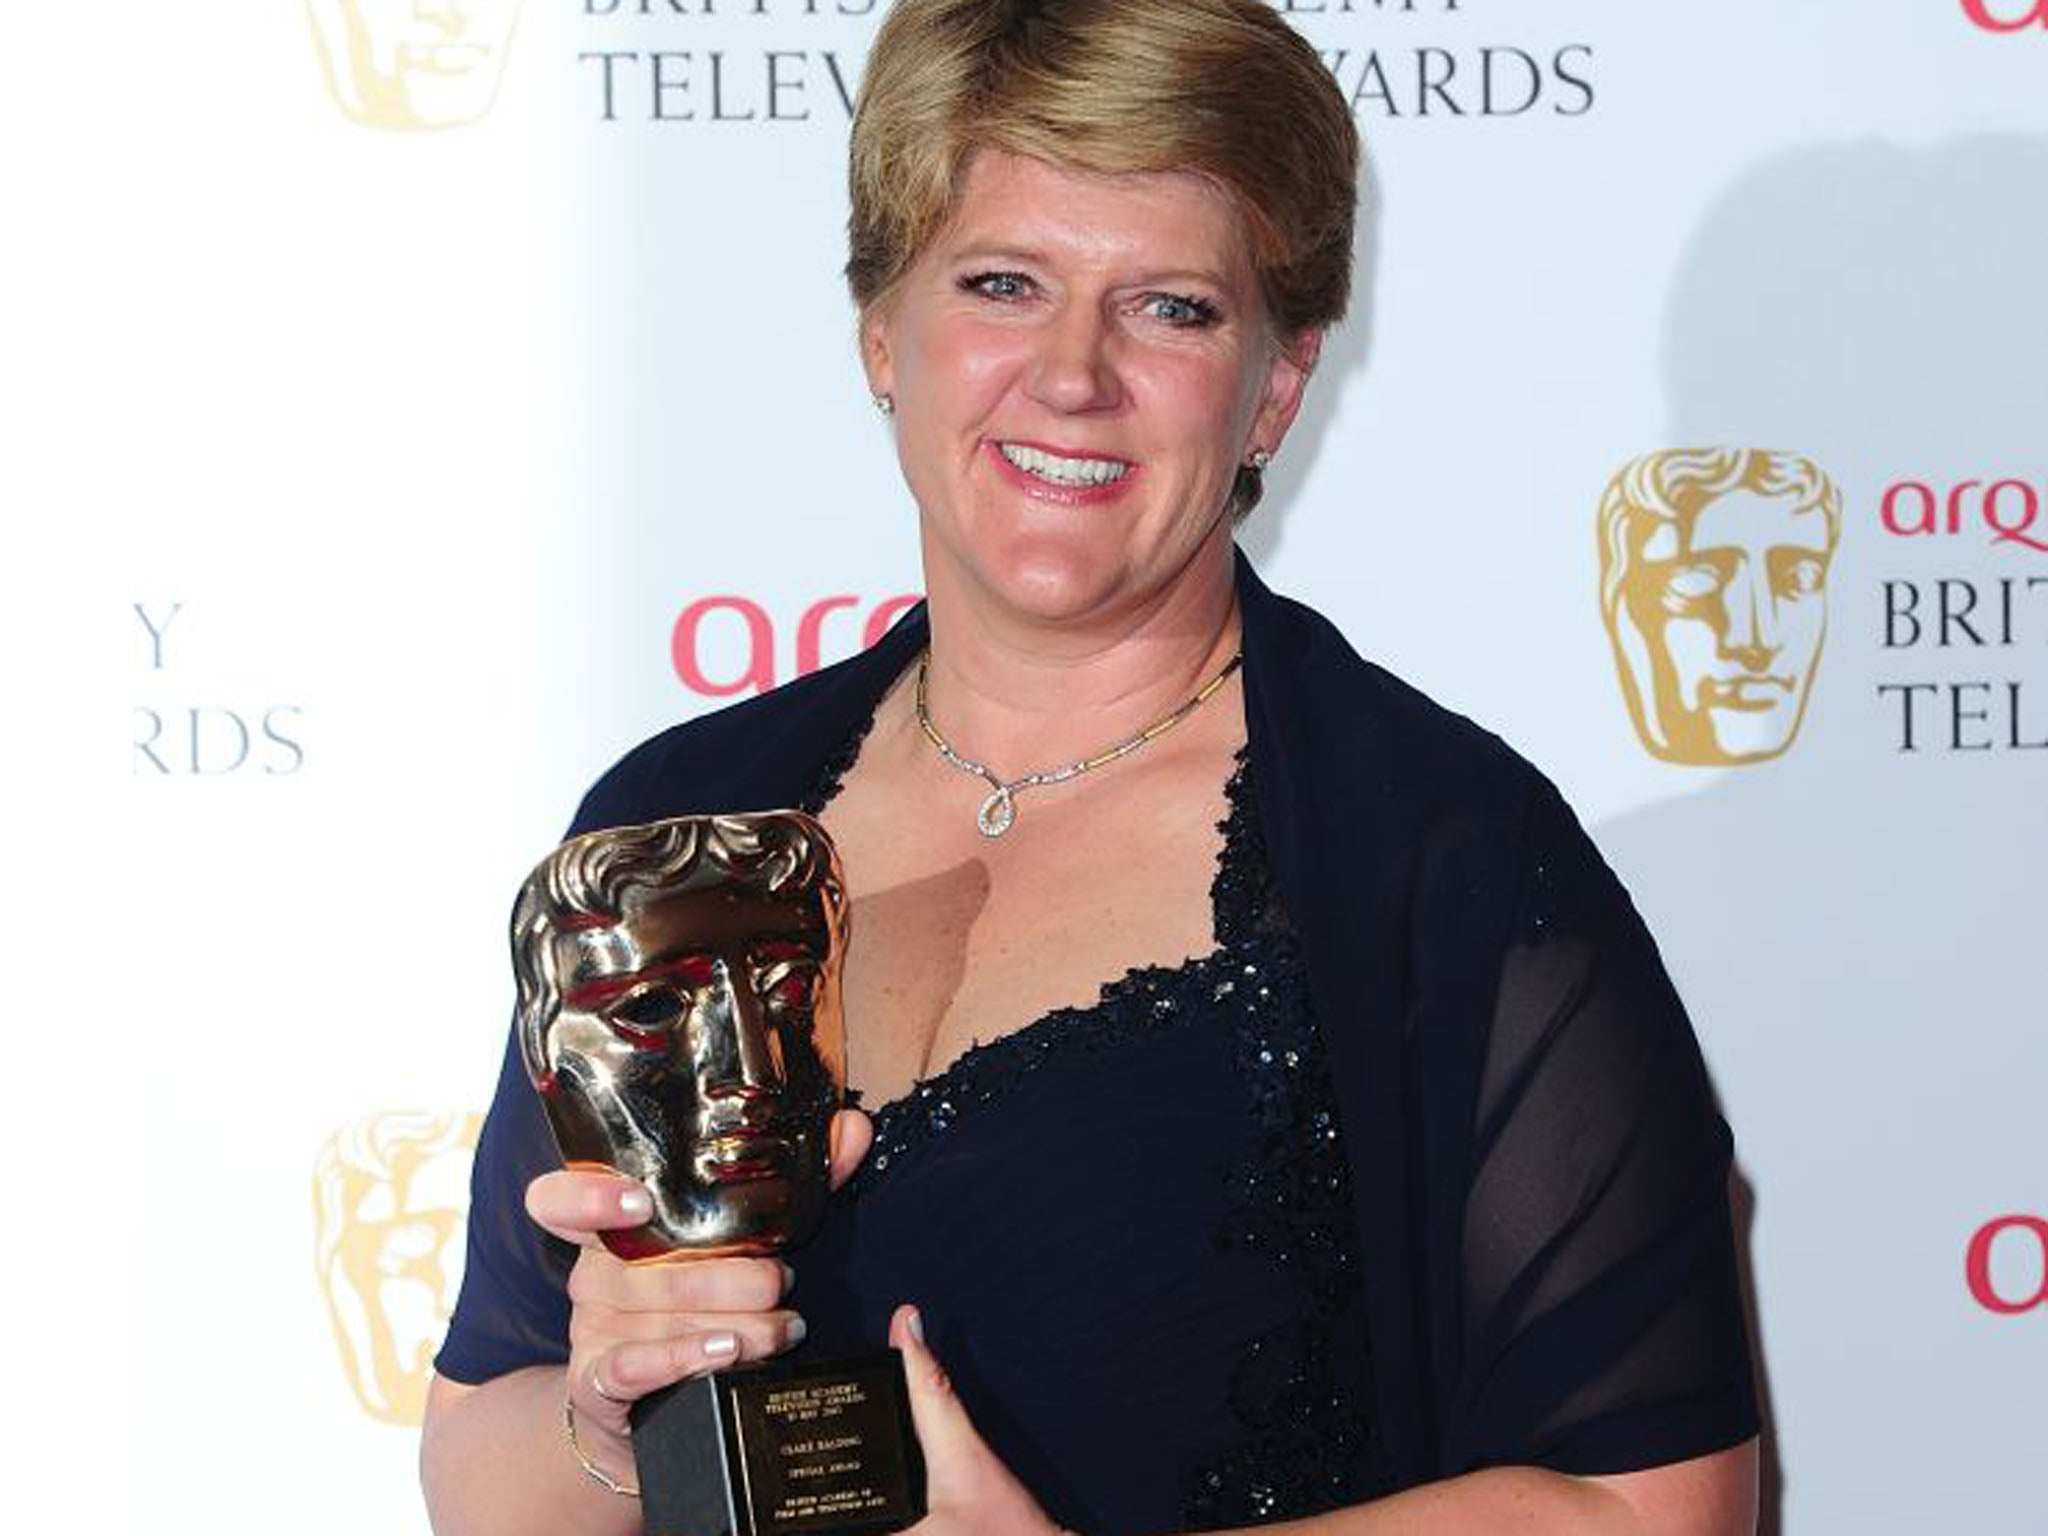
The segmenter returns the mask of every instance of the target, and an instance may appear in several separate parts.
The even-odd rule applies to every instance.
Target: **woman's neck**
[[[1240,644],[1231,547],[1226,538],[1217,554],[1206,551],[1154,598],[1092,621],[1050,622],[1000,609],[931,572],[929,597],[932,643],[927,703],[933,722],[955,750],[1005,776],[1053,767],[1098,753],[1138,733],[1189,699],[1224,666]]]

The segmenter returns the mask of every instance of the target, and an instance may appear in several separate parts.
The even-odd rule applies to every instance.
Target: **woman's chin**
[[[1008,557],[983,566],[980,584],[988,597],[1021,618],[1052,624],[1082,621],[1141,600],[1144,596],[1126,561],[1066,548],[1037,548],[1009,552]]]
[[[966,578],[962,585],[974,601],[1004,611],[1019,620],[1047,624],[1082,624],[1156,606],[1180,581],[1203,580],[1206,544],[1188,550],[1130,538],[1130,524],[1101,517],[1036,518],[1023,526],[1000,527],[989,518],[962,539],[941,537],[927,542],[927,575],[938,581],[935,565],[950,566]],[[1214,545],[1227,565],[1229,545],[1227,538]]]

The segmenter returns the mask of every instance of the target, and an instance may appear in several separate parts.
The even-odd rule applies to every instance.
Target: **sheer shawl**
[[[1378,1406],[1375,1457],[1391,1487],[1406,1487],[1482,1466],[1520,1463],[1585,1474],[1639,1469],[1722,1449],[1755,1434],[1757,1421],[1727,1202],[1730,1148],[1687,1017],[1628,898],[1550,784],[1496,739],[1360,659],[1320,615],[1272,594],[1240,560],[1247,720],[1263,830],[1277,882],[1301,937],[1339,1097],[1366,1285],[1339,1338],[1337,1368]],[[765,696],[662,734],[627,756],[584,800],[574,831],[692,812],[793,805],[928,640],[921,608],[866,653]],[[566,1357],[568,1250],[526,1220],[522,1191],[556,1156],[515,1050],[509,1046],[475,1166],[465,1283],[438,1369],[467,1383]]]
[[[1326,620],[1265,590],[1242,571],[1253,765],[1286,787],[1267,801],[1267,832],[1282,890],[1300,926],[1339,1078],[1367,1271],[1365,1341],[1394,1479],[1404,1486],[1490,1465],[1531,1464],[1584,1475],[1642,1469],[1732,1446],[1756,1432],[1757,1419],[1727,1196],[1731,1149],[1687,1015],[1630,900],[1551,784],[1501,742],[1357,657]]]

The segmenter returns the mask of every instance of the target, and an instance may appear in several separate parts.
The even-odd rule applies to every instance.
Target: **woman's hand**
[[[902,1305],[891,1318],[890,1341],[903,1355],[912,1412],[927,1471],[927,1515],[907,1536],[1069,1536],[1046,1515],[1031,1494],[980,1438],[939,1363],[924,1343],[917,1309]]]
[[[583,1451],[595,1464],[623,1483],[632,1469],[627,1410],[640,1397],[677,1381],[780,1353],[803,1338],[802,1318],[779,1305],[792,1275],[787,1266],[772,1258],[725,1258],[628,1265],[602,1246],[601,1232],[639,1226],[652,1214],[651,1195],[635,1181],[607,1174],[561,1170],[538,1177],[526,1190],[527,1212],[540,1226],[582,1249],[569,1279],[571,1352],[565,1384]],[[859,1110],[843,1110],[831,1123],[830,1181],[835,1189],[857,1168],[872,1141],[871,1123]]]

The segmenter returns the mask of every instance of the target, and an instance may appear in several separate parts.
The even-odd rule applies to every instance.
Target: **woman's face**
[[[874,391],[894,397],[901,463],[921,511],[928,584],[1036,621],[1088,622],[1158,607],[1205,557],[1227,563],[1231,535],[1225,508],[1237,468],[1253,448],[1276,449],[1294,415],[1320,336],[1312,332],[1284,351],[1269,325],[1238,214],[1227,193],[1189,173],[1090,174],[1003,152],[983,151],[972,160],[955,215],[862,328],[864,358]]]

